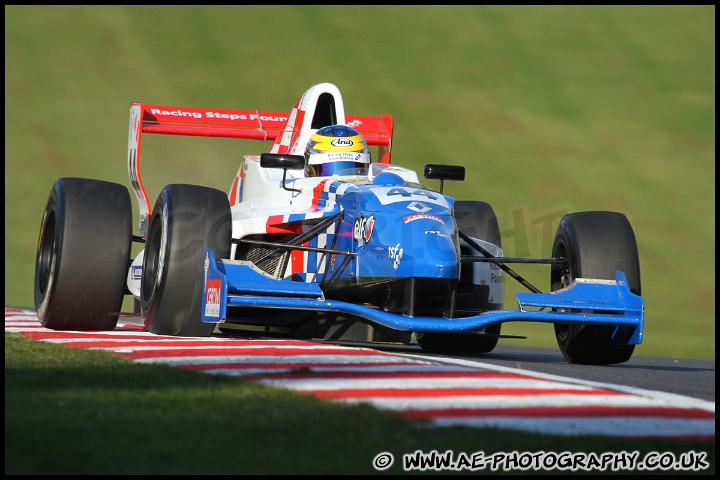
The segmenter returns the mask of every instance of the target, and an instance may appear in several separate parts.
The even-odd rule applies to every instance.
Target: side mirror
[[[278,154],[268,153],[261,153],[260,164],[262,168],[283,168],[282,188],[288,191],[301,192],[300,190],[289,188],[286,185],[286,180],[287,170],[302,170],[305,166],[305,158],[301,155]]]
[[[280,168],[292,170],[300,170],[304,168],[305,164],[304,156],[298,155],[263,153],[261,154],[260,165],[264,168]]]
[[[454,180],[463,181],[465,178],[465,166],[433,164],[426,164],[424,168],[424,177],[427,179],[439,179],[441,182],[440,194],[443,192],[444,180]]]

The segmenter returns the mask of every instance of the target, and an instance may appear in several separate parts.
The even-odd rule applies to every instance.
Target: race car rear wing
[[[133,101],[133,108],[138,106],[137,118],[142,111],[142,133],[170,134],[196,136],[223,137],[264,140],[275,140],[285,128],[290,114],[285,112],[270,112],[254,110],[220,110],[180,107],[146,105]],[[393,116],[383,114],[378,116],[346,116],[346,122],[362,134],[369,145],[376,146],[390,146],[393,129]],[[389,163],[384,156],[379,163]],[[131,121],[134,114],[131,110]]]
[[[310,89],[298,102],[290,113],[253,110],[225,110],[149,105],[133,101],[130,111],[128,154],[128,171],[131,185],[138,200],[139,210],[139,235],[146,238],[151,208],[150,200],[143,185],[140,166],[141,146],[143,133],[250,139],[273,142],[273,152],[283,148],[288,149],[285,139],[291,138],[296,142],[308,127],[308,123],[301,120],[304,114],[313,115],[318,97],[333,95],[338,123],[349,124],[363,135],[369,145],[378,147],[378,162],[390,163],[391,149],[394,121],[392,116],[384,114],[377,116],[345,116],[341,97],[335,86],[330,84],[320,84]],[[311,106],[308,97],[313,97]]]

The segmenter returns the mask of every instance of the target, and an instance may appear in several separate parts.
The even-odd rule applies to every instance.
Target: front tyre
[[[568,259],[568,265],[552,265],[551,270],[551,290],[556,291],[567,286],[576,278],[587,278],[615,280],[617,269],[625,272],[631,292],[641,296],[640,266],[637,244],[633,230],[627,218],[622,213],[600,211],[566,214],[561,220],[554,239],[552,254],[553,258],[563,257]],[[633,353],[635,345],[614,344],[611,338],[615,327],[599,325],[554,324],[557,341],[563,356],[568,362],[578,364],[602,365],[622,363],[628,361]]]
[[[474,334],[416,333],[416,339],[423,350],[434,352],[483,353],[491,352],[497,345],[501,331],[501,324],[494,324],[485,328],[486,335]],[[470,237],[486,241],[502,248],[501,236],[496,214],[489,203],[478,201],[456,201],[454,209],[457,228]],[[456,310],[486,310],[502,308],[502,304],[489,303],[489,287],[485,285],[477,285],[473,284],[472,265],[468,264],[461,273],[456,300]],[[461,254],[478,254],[480,253],[463,246]]]
[[[50,193],[42,221],[37,250],[34,289],[35,308],[41,324],[46,328],[58,330],[112,330],[116,327],[124,296],[127,271],[129,266],[132,235],[132,208],[127,188],[121,185],[104,181],[76,178],[60,178],[54,185]]]
[[[206,247],[212,248],[217,259],[229,258],[231,239],[231,216],[228,198],[223,192],[210,188],[192,185],[175,184],[166,186],[156,201],[151,219],[144,253],[141,286],[141,308],[146,328],[153,333],[163,335],[188,336],[210,336],[216,324],[201,322],[204,264]]]

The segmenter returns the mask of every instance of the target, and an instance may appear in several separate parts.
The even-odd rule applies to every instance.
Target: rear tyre
[[[200,186],[176,184],[166,186],[157,199],[150,222],[144,255],[141,285],[141,307],[146,328],[153,333],[163,335],[188,336],[210,336],[216,324],[201,322],[204,266],[206,247],[212,248],[217,259],[229,259],[231,239],[231,213],[227,196],[219,190]]]
[[[491,335],[432,333],[416,333],[417,342],[424,350],[438,352],[477,353],[487,353],[492,351],[497,345],[501,329],[501,323],[485,327],[485,333]],[[471,237],[487,241],[502,248],[500,230],[494,210],[488,203],[477,201],[456,201],[454,210],[457,227],[462,232]],[[485,310],[502,308],[502,304],[491,304],[488,299],[488,287],[473,284],[472,269],[467,267],[465,272],[461,272],[461,276],[456,299],[456,309],[480,309]]]
[[[602,211],[569,213],[561,219],[554,240],[552,254],[554,258],[563,257],[568,259],[568,265],[552,265],[551,270],[551,290],[556,291],[567,286],[576,278],[590,278],[616,280],[616,269],[625,272],[631,292],[641,295],[640,267],[637,244],[633,230],[627,218],[621,213]],[[621,363],[628,361],[633,353],[635,345],[616,344],[610,339],[615,327],[608,326],[566,324],[554,324],[557,341],[564,358],[571,363],[579,364],[602,365]],[[622,336],[630,336],[628,331]]]
[[[76,178],[61,178],[54,185],[50,193],[42,221],[37,250],[34,289],[35,308],[41,324],[46,328],[58,330],[112,330],[116,327],[123,300],[132,239],[132,208],[127,188],[121,185],[104,181]]]

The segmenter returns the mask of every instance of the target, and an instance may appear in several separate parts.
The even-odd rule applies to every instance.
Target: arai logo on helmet
[[[354,144],[353,140],[346,138],[334,138],[330,143],[331,146],[336,147],[343,148],[352,147]]]

